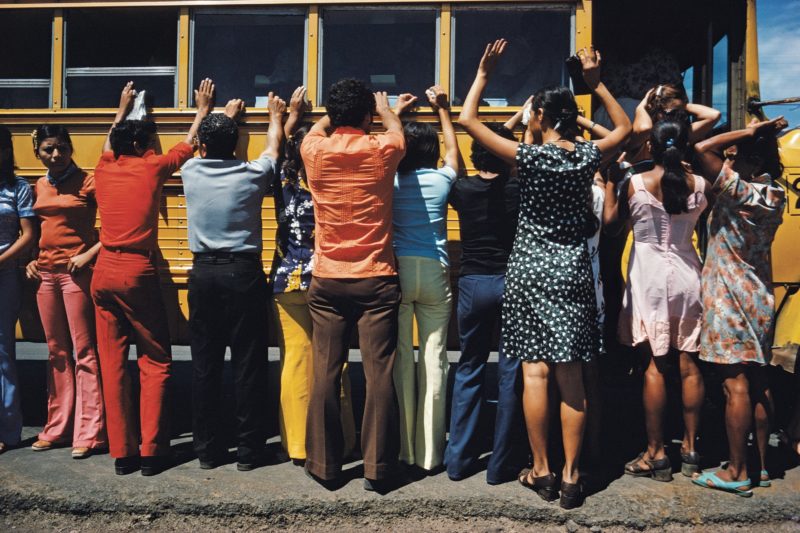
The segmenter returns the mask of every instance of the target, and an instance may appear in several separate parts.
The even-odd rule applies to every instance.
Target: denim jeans
[[[484,407],[484,389],[485,373],[495,327],[500,318],[505,275],[466,275],[460,277],[458,286],[459,294],[457,311],[460,339],[461,356],[456,370],[451,407],[450,436],[445,455],[445,462],[450,479],[460,479],[469,475],[475,466],[482,451],[481,412]],[[522,388],[519,359],[504,357],[501,344],[499,348],[498,379],[498,398],[492,451],[487,470],[487,482],[493,485],[514,479],[527,460],[526,432],[521,407],[521,396]]]
[[[2,404],[0,412],[0,441],[8,445],[17,445],[21,439],[22,417],[15,360],[15,328],[21,301],[21,282],[18,270],[14,267],[0,269],[0,293],[2,297],[0,304],[0,400]]]

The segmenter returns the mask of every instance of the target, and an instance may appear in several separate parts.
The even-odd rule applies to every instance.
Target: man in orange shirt
[[[406,151],[401,121],[389,106],[386,93],[373,93],[360,81],[345,78],[331,87],[326,105],[327,115],[314,125],[304,139],[301,150],[315,211],[315,262],[308,297],[313,323],[314,372],[307,422],[307,472],[324,483],[335,482],[340,473],[343,460],[343,438],[340,420],[340,383],[343,366],[347,358],[352,329],[357,326],[367,388],[361,436],[366,490],[385,489],[399,452],[399,429],[398,410],[392,374],[397,342],[397,318],[400,294],[391,239],[393,182],[397,166]],[[387,132],[370,135],[373,111],[379,115]]]
[[[97,340],[107,420],[108,442],[117,475],[125,475],[141,468],[142,475],[156,475],[168,466],[169,436],[167,429],[166,397],[171,368],[170,340],[166,312],[162,297],[156,262],[158,231],[158,211],[164,182],[194,154],[193,141],[201,121],[209,113],[214,87],[211,80],[205,79],[195,93],[197,114],[186,138],[163,155],[157,155],[152,148],[155,143],[155,124],[135,120],[123,120],[132,106],[135,95],[132,82],[123,89],[119,109],[105,145],[103,154],[95,169],[96,198],[101,220],[100,242],[102,246],[91,285],[97,324]],[[127,369],[128,349],[131,342],[136,342],[140,380],[139,424],[135,419],[135,407],[131,379]]]

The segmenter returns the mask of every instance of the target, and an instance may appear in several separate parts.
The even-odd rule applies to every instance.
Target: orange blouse
[[[94,176],[79,169],[71,176],[56,185],[52,184],[46,176],[39,179],[35,185],[36,197],[34,211],[41,221],[41,233],[39,243],[38,267],[43,270],[51,270],[55,268],[66,266],[70,258],[86,251],[96,243],[98,238],[95,226],[97,206],[95,199],[95,187]]]
[[[315,257],[314,276],[326,278],[362,278],[396,275],[392,241],[392,206],[393,184],[397,166],[405,152],[405,138],[399,131],[372,135],[353,127],[339,127],[329,137],[321,132],[311,132],[305,136],[301,149],[308,183],[312,194],[315,213]]]

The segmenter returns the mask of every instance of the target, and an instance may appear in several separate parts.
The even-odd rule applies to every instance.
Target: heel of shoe
[[[568,510],[582,506],[584,500],[584,496],[582,484],[579,482],[575,484],[562,482],[561,487],[561,492],[559,504],[561,508]]]
[[[669,482],[673,480],[672,474],[672,470],[671,466],[666,468],[656,469],[652,471],[652,475],[653,479],[663,482]]]
[[[701,469],[700,470],[700,465],[696,464],[687,463],[683,462],[681,468],[681,474],[687,477],[692,477],[696,474],[700,473]]]

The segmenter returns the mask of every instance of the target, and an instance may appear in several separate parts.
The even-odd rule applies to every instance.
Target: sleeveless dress
[[[775,314],[774,297],[772,289],[770,249],[783,216],[787,194],[766,174],[747,182],[737,174],[719,176],[712,189],[718,195],[708,223],[709,242],[702,277],[704,317],[701,339],[700,358],[706,361],[719,364],[749,363],[762,365],[769,362]]]
[[[631,183],[635,191],[629,202],[634,240],[629,263],[627,281],[619,323],[618,336],[622,344],[634,346],[648,341],[654,356],[666,355],[671,347],[686,352],[698,352],[702,312],[701,287],[701,264],[692,242],[693,231],[699,217],[707,205],[705,193],[705,180],[696,175],[694,191],[687,199],[688,212],[672,215],[665,211],[662,203],[646,190],[641,173],[631,177]]]
[[[597,326],[597,302],[587,242],[587,238],[595,232],[597,222],[592,212],[592,182],[601,158],[600,150],[591,142],[577,142],[573,152],[552,144],[536,145],[520,144],[517,153],[520,194],[519,221],[513,248],[509,261],[503,300],[502,342],[505,355],[528,361],[541,361],[554,363],[591,360],[600,350],[600,332]]]

